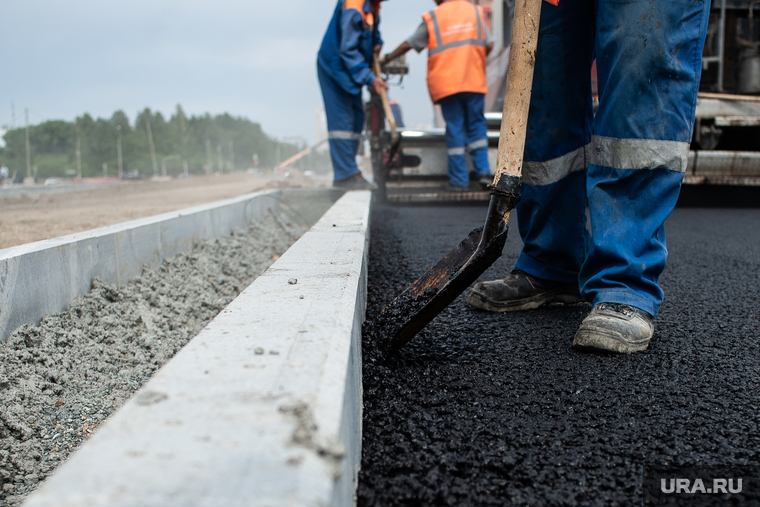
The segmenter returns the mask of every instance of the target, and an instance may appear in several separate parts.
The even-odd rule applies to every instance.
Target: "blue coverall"
[[[475,177],[490,176],[490,167],[488,157],[487,123],[484,114],[484,103],[485,95],[481,93],[463,92],[442,98],[439,102],[446,125],[446,143],[448,154],[448,169],[449,183],[454,186],[467,187],[469,183],[465,154],[468,149],[473,163]]]
[[[374,46],[383,44],[379,31],[379,17],[375,17],[374,23],[371,27],[365,23],[363,15],[356,9],[346,9],[344,0],[339,0],[318,53],[318,76],[324,100],[328,129],[328,136],[335,181],[343,180],[360,172],[356,163],[356,157],[363,128],[365,115],[361,94],[363,86],[371,86],[376,78],[371,71]],[[365,13],[371,13],[370,0],[365,0],[363,8]]]
[[[667,260],[664,223],[676,204],[686,167],[694,120],[701,69],[701,58],[709,15],[710,0],[628,0],[561,0],[558,7],[543,2],[524,159],[522,197],[517,207],[519,230],[525,245],[515,266],[535,277],[565,283],[578,282],[582,295],[594,304],[605,302],[628,304],[656,316],[664,296],[658,282]],[[593,115],[590,70],[595,57],[598,71],[599,108]],[[586,228],[588,207],[590,230]]]

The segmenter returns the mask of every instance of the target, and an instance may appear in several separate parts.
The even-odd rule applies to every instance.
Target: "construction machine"
[[[706,43],[702,59],[703,70],[697,102],[696,119],[684,185],[718,185],[726,187],[760,187],[760,0],[716,0],[711,7]],[[388,131],[381,99],[373,95],[367,106],[367,133],[370,145],[373,171],[382,197],[391,203],[422,203],[464,201],[489,201],[489,194],[485,189],[465,192],[448,192],[443,184],[447,179],[447,157],[444,122],[439,109],[434,107],[434,129],[405,129],[399,105],[391,103],[398,131],[396,139]],[[494,48],[487,61],[488,92],[485,99],[489,146],[489,159],[494,167],[501,122],[515,0],[472,0],[485,10],[487,23],[494,37]],[[386,78],[396,76],[402,79],[410,70],[405,60],[398,60],[382,67]],[[592,91],[597,102],[595,66],[592,70]]]

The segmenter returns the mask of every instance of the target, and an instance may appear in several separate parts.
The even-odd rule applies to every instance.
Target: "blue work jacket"
[[[349,94],[359,94],[363,85],[371,86],[375,79],[371,71],[371,66],[374,46],[383,43],[379,30],[379,17],[371,13],[370,0],[339,0],[318,53],[318,65],[325,72]]]

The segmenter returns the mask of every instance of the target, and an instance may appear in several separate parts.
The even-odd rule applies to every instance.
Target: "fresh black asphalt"
[[[364,362],[363,456],[358,495],[359,506],[642,505],[642,474],[652,465],[707,467],[711,465],[760,465],[760,209],[711,209],[677,208],[665,225],[670,256],[661,282],[666,298],[657,319],[654,340],[647,351],[633,355],[605,356],[575,352],[571,347],[574,332],[591,307],[587,304],[549,307],[510,314],[493,314],[469,308],[461,296],[411,341],[387,367]],[[372,215],[367,319],[371,318],[485,219],[485,207],[375,207]],[[504,255],[481,279],[502,277],[510,270],[519,252],[520,242],[514,219]],[[710,496],[715,504],[760,505],[745,481],[744,496]]]

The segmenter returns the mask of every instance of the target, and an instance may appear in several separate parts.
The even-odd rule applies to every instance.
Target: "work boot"
[[[473,189],[479,190],[486,190],[488,186],[492,184],[493,180],[493,176],[489,173],[485,174],[478,174],[474,171],[470,171],[469,176],[470,184]]]
[[[447,192],[452,192],[456,193],[467,192],[470,190],[469,186],[460,186],[454,185],[450,183],[447,183],[443,185],[442,189]]]
[[[535,309],[545,304],[557,302],[571,304],[583,301],[576,283],[568,284],[543,280],[532,276],[518,269],[514,269],[506,278],[478,283],[470,290],[467,296],[468,303],[476,308],[489,311],[502,312]]]
[[[378,189],[376,184],[365,179],[361,172],[342,180],[333,180],[333,187],[348,190],[369,190],[373,191]]]
[[[615,353],[630,353],[646,349],[653,335],[654,329],[653,318],[650,314],[632,306],[615,303],[601,303],[594,306],[589,315],[584,319],[575,335],[573,346],[576,350],[592,352]]]

